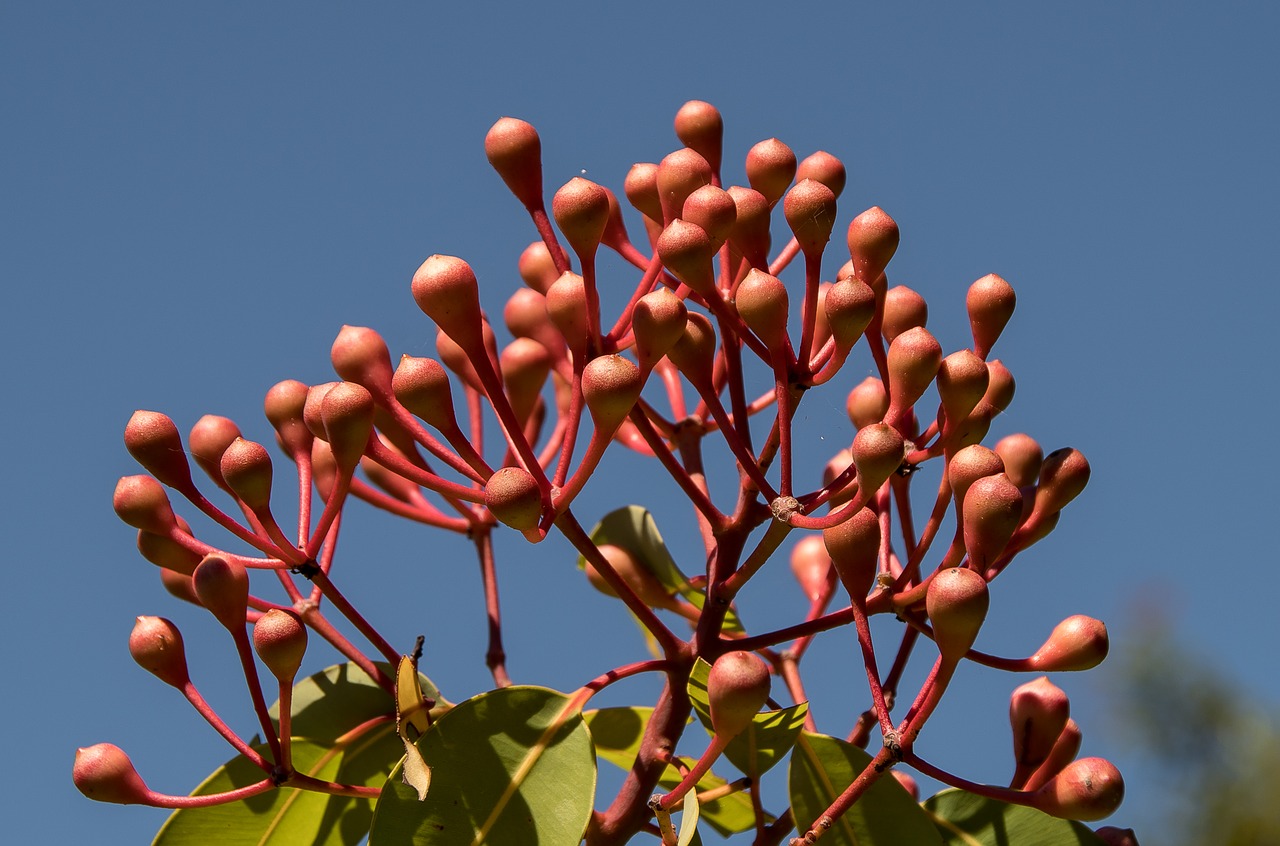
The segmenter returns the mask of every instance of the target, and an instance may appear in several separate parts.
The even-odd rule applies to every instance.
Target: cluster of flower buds
[[[377,796],[376,788],[323,782],[295,772],[290,759],[289,694],[311,634],[357,665],[393,696],[395,683],[378,662],[400,657],[330,579],[341,512],[353,497],[401,517],[471,539],[483,578],[489,637],[486,659],[497,688],[508,684],[492,537],[504,525],[536,544],[555,530],[578,549],[591,584],[622,601],[650,635],[660,659],[620,668],[599,687],[637,672],[662,672],[669,680],[621,793],[585,832],[589,844],[620,843],[664,818],[765,706],[775,674],[792,702],[806,702],[801,663],[812,638],[853,624],[869,685],[849,741],[864,747],[878,726],[881,751],[822,814],[801,826],[793,843],[813,843],[884,774],[901,764],[972,792],[1072,819],[1094,820],[1114,811],[1124,791],[1118,771],[1101,758],[1076,758],[1081,738],[1061,691],[1044,677],[1016,689],[1011,706],[1016,771],[1008,787],[973,784],[928,763],[916,753],[917,738],[964,661],[1036,674],[1090,669],[1107,655],[1106,628],[1087,616],[1070,617],[1027,659],[1002,658],[977,651],[994,581],[1024,551],[1047,536],[1089,479],[1090,465],[1076,449],[1045,452],[1031,436],[1016,433],[984,447],[992,422],[1013,400],[1015,379],[993,351],[1016,306],[1013,286],[995,274],[973,281],[964,297],[973,344],[948,354],[927,327],[929,308],[920,293],[888,281],[887,268],[899,245],[899,225],[879,206],[862,211],[837,233],[837,202],[846,188],[846,167],[826,151],[800,159],[777,138],[759,142],[745,154],[746,185],[722,185],[722,115],[708,103],[693,101],[675,115],[680,148],[656,162],[633,165],[621,186],[641,225],[634,241],[614,191],[575,177],[545,199],[539,135],[526,121],[503,117],[484,138],[487,159],[530,216],[538,237],[519,257],[520,287],[500,310],[508,342],[484,311],[478,277],[462,258],[431,255],[412,276],[412,299],[435,325],[437,358],[403,356],[397,364],[374,329],[343,326],[330,351],[338,381],[312,386],[289,380],[273,386],[263,404],[280,449],[296,466],[296,528],[281,526],[270,452],[225,418],[205,416],[184,440],[166,415],[139,410],[125,428],[126,447],[148,473],[120,480],[113,503],[172,594],[206,608],[231,634],[267,745],[251,748],[208,706],[190,679],[178,629],[158,617],[140,617],[129,645],[138,663],[178,690],[237,750],[264,770],[262,782],[227,794],[167,797],[148,790],[120,750],[105,744],[80,750],[75,783],[93,799],[181,807],[230,801],[281,785],[354,796]],[[691,579],[674,580],[648,549],[619,536],[599,540],[576,520],[574,506],[613,444],[653,458],[693,507],[705,546],[676,556],[707,565]],[[743,589],[791,537],[791,568],[810,606],[803,621],[773,632],[745,632],[738,621]],[[816,468],[797,468],[800,404],[817,388],[839,391],[853,428],[813,489],[798,487]],[[691,705],[682,692],[699,658],[708,663],[711,745],[674,790],[648,801],[684,732]],[[197,537],[171,505],[166,488],[257,553],[243,556]],[[602,298],[597,256],[603,247],[637,270],[628,296]],[[930,460],[940,462],[940,482],[923,521],[912,518],[912,473]],[[891,614],[905,623],[891,662],[872,640],[868,617]],[[918,650],[934,663],[922,688],[895,708],[905,666]],[[734,479],[713,479],[702,459],[706,444],[719,444],[737,462]],[[780,843],[794,819],[759,813],[756,842]],[[187,454],[235,507],[225,511],[196,486]],[[271,719],[254,655],[279,683],[279,718]],[[772,224],[779,207],[791,237],[774,250]],[[283,603],[258,596],[258,580],[278,582]],[[365,641],[351,641],[331,622],[339,614]],[[779,278],[795,262],[797,281]],[[827,255],[834,234],[842,255]]]

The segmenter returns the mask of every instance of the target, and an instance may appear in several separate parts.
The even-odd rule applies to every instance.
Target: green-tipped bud
[[[415,273],[412,282],[412,294],[419,308],[446,334],[468,353],[483,349],[483,316],[479,301],[477,279],[470,265],[460,258],[434,254],[424,262]]]
[[[901,465],[905,455],[905,442],[897,430],[885,423],[874,423],[860,429],[854,437],[851,448],[860,490],[868,496],[877,490]]]
[[[790,557],[791,570],[807,599],[812,602],[817,600],[825,590],[829,572],[832,566],[832,558],[827,552],[823,537],[815,534],[808,534],[803,537],[793,546]]]
[[[878,570],[881,535],[878,517],[870,508],[864,507],[840,524],[823,530],[822,540],[841,582],[850,595],[852,602],[863,603],[875,580]]]
[[[532,210],[542,207],[542,176],[540,139],[536,130],[531,124],[516,118],[502,117],[492,126],[486,135],[484,144],[486,155],[492,167],[496,170],[512,193],[526,208]]]
[[[219,486],[225,486],[220,467],[222,455],[234,440],[242,435],[238,426],[228,418],[215,415],[205,415],[198,420],[189,433],[188,440],[192,457],[205,473]]]
[[[192,481],[189,467],[179,431],[171,419],[163,413],[139,410],[132,415],[125,428],[124,439],[128,451],[147,471],[164,484],[179,489],[188,487]]]
[[[165,490],[158,481],[147,475],[124,476],[119,480],[113,493],[113,507],[118,517],[129,526],[157,535],[167,535],[177,521]]]
[[[885,294],[882,333],[885,340],[891,342],[900,335],[913,328],[927,326],[928,308],[925,298],[917,292],[903,285],[899,285],[888,289]]]
[[[783,203],[784,216],[803,253],[811,259],[820,256],[829,240],[835,223],[837,206],[835,192],[820,182],[810,179],[798,181],[786,194]]]
[[[704,158],[713,171],[719,172],[721,162],[723,131],[723,119],[718,109],[712,104],[697,100],[691,100],[682,105],[676,114],[674,121],[675,133],[680,142]]]
[[[856,428],[861,429],[883,421],[889,405],[888,394],[880,378],[868,376],[850,391],[846,403],[846,408],[849,418]]]
[[[393,369],[387,345],[379,333],[370,328],[344,325],[340,331],[331,348],[331,358],[335,371],[341,379],[361,385],[377,396],[384,396],[390,392]]]
[[[877,206],[863,212],[853,219],[848,230],[848,244],[853,264],[853,270],[855,277],[873,287],[896,251],[899,241],[899,230],[895,221],[881,208]]]
[[[576,176],[557,191],[552,199],[552,213],[559,228],[572,249],[584,263],[594,256],[602,239],[609,217],[609,195],[601,185]]]
[[[484,493],[485,505],[498,521],[519,531],[526,531],[537,527],[542,513],[542,495],[538,483],[530,473],[519,467],[505,467],[496,471],[486,483]]]
[[[776,138],[770,138],[755,144],[748,152],[745,163],[746,174],[751,187],[763,195],[771,207],[781,199],[794,178],[797,168],[797,159],[792,149]]]
[[[298,615],[291,611],[280,609],[270,609],[259,618],[253,627],[252,642],[258,657],[281,684],[287,685],[292,683],[301,666],[307,646],[307,634],[306,627]]]
[[[759,191],[739,186],[732,186],[726,190],[734,201],[736,210],[735,222],[728,239],[732,246],[745,257],[750,267],[768,269],[768,254],[771,242],[770,225],[770,203]]]
[[[1046,641],[1029,660],[1036,670],[1044,672],[1063,671],[1083,671],[1091,669],[1100,664],[1108,654],[1109,642],[1106,626],[1102,621],[1083,615],[1074,615],[1064,620],[1055,627]]]
[[[936,573],[929,582],[926,595],[926,611],[933,627],[935,642],[944,661],[956,663],[972,648],[989,608],[989,594],[986,580],[973,570],[962,568],[949,568]]]
[[[817,151],[799,162],[795,177],[797,183],[809,179],[813,180],[826,186],[837,198],[842,192],[846,184],[847,176],[846,168],[838,158],[824,151]]]
[[[176,626],[167,619],[153,616],[138,616],[129,639],[129,650],[135,661],[144,669],[150,672],[167,684],[181,690],[190,682],[182,637]]]
[[[785,285],[777,278],[757,269],[752,269],[743,280],[736,292],[735,303],[738,313],[746,324],[776,357],[790,348],[787,332],[788,312],[788,300]]]
[[[1106,759],[1091,757],[1077,760],[1068,765],[1056,776],[1032,794],[1032,807],[1059,818],[1085,821],[1099,820],[1112,814],[1122,803],[1125,791],[1123,779],[1118,769]]]
[[[1012,730],[1014,758],[1019,772],[1018,780],[1032,772],[1047,760],[1053,747],[1066,727],[1070,714],[1070,704],[1066,693],[1051,682],[1046,675],[1017,687],[1011,694],[1009,716]]]
[[[712,184],[712,169],[707,160],[693,150],[686,147],[669,154],[659,163],[656,173],[656,181],[662,213],[661,222],[666,226],[678,218],[685,202],[692,193],[702,186]]]
[[[1026,487],[1036,483],[1044,458],[1043,451],[1039,443],[1029,435],[1022,433],[1015,433],[1002,438],[993,448],[1003,461],[1006,473],[1013,482],[1020,487]]]
[[[712,664],[708,678],[708,703],[713,731],[719,737],[730,738],[738,735],[748,726],[767,701],[771,685],[769,669],[761,659],[752,653],[744,651],[734,651],[723,654]]]
[[[260,444],[238,437],[223,454],[221,462],[221,472],[228,487],[246,506],[255,511],[267,508],[270,504],[272,481],[272,464],[267,450]]]
[[[361,386],[350,382],[340,382],[331,388],[325,395],[321,405],[321,417],[326,436],[339,467],[344,472],[353,472],[368,444],[373,431],[374,402],[371,393]]]
[[[97,801],[119,804],[150,804],[150,791],[137,772],[127,755],[117,746],[105,742],[92,746],[77,749],[73,771],[73,781],[82,794]]]
[[[660,288],[645,295],[638,300],[632,312],[632,327],[635,338],[635,350],[642,370],[650,370],[684,334],[688,311],[683,301],[667,288]]]
[[[410,412],[438,430],[443,431],[451,429],[456,425],[450,385],[448,375],[443,366],[431,358],[406,356],[402,357],[393,377],[392,386],[397,399]]]
[[[977,479],[968,489],[962,502],[963,536],[966,550],[972,566],[981,573],[994,562],[1004,550],[1023,517],[1023,496],[1019,488],[1002,473]]]
[[[211,612],[220,623],[234,634],[238,630],[244,630],[249,592],[249,579],[246,569],[239,563],[212,554],[205,557],[195,571],[192,578],[195,592],[202,605]]]
[[[581,381],[582,395],[598,432],[612,434],[627,416],[639,398],[645,381],[639,367],[620,355],[606,355],[594,359],[585,366]]]
[[[991,273],[974,282],[969,288],[966,299],[975,353],[985,359],[1011,317],[1016,304],[1016,297],[1012,286],[1000,276]]]

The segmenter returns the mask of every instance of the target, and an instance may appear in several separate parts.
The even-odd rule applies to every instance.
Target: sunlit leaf
[[[931,819],[892,775],[885,773],[822,835],[823,846],[866,846],[870,844],[910,844],[914,846],[942,846],[943,842]],[[789,794],[798,831],[805,832],[873,759],[862,749],[832,737],[802,732],[792,754],[789,775]]]
[[[691,790],[685,794],[682,804],[682,811],[680,827],[678,833],[677,846],[690,846],[697,834],[697,824],[699,817],[699,805],[695,791]]]
[[[1025,843],[1040,846],[1102,846],[1102,841],[1085,824],[1056,818],[1035,809],[986,798],[958,789],[947,789],[924,802],[924,810],[932,816],[946,846],[1020,846]]]
[[[584,716],[591,732],[597,755],[625,771],[629,771],[639,749],[642,736],[653,709],[646,707],[617,707],[585,712]],[[707,802],[700,802],[700,818],[723,836],[752,829],[755,824],[755,815],[750,798],[745,792],[735,792]],[[709,771],[697,782],[696,789],[702,793],[726,785],[726,780]],[[681,782],[680,772],[673,766],[668,766],[659,780],[660,786],[668,791]]]
[[[522,844],[545,846],[572,846],[579,843],[593,810],[596,770],[591,738],[581,713],[566,695],[544,688],[515,686],[487,692],[452,707],[417,743],[433,774],[431,790],[421,803],[413,789],[402,783],[398,766],[386,782],[374,816],[370,837],[370,846],[466,846]]]
[[[724,755],[732,764],[744,773],[757,778],[785,757],[795,743],[803,727],[808,710],[808,703],[800,703],[787,708],[759,713],[754,717],[750,726],[727,744]],[[696,713],[705,727],[711,729],[707,684],[710,666],[705,660],[697,659],[689,680],[688,691]]]

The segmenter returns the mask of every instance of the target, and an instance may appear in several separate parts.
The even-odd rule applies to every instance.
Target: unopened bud
[[[854,275],[860,280],[873,286],[895,253],[899,242],[899,230],[895,221],[880,207],[876,206],[861,213],[851,222],[848,232],[848,244],[853,264]]]
[[[718,172],[721,164],[721,156],[723,133],[723,119],[718,109],[712,104],[697,100],[691,100],[682,105],[676,114],[674,121],[675,133],[680,142],[704,158],[713,171]]]
[[[882,333],[886,341],[890,342],[909,329],[927,326],[928,307],[924,298],[917,292],[903,285],[899,285],[888,289],[885,294]]]
[[[353,472],[369,443],[373,428],[374,403],[371,393],[361,386],[350,382],[340,382],[326,393],[321,404],[321,417],[327,439],[341,472]]]
[[[617,575],[643,603],[651,607],[671,609],[675,604],[669,592],[652,571],[647,568],[628,550],[611,544],[599,544],[598,551]],[[610,596],[618,596],[613,587],[588,559],[584,570],[589,582],[599,591]]]
[[[985,359],[1012,315],[1016,304],[1016,297],[1012,286],[1000,276],[991,273],[974,282],[969,288],[966,299],[975,353]]]
[[[1051,682],[1046,675],[1017,687],[1011,695],[1009,717],[1012,730],[1014,758],[1020,773],[1028,774],[1043,763],[1065,728],[1070,715],[1070,706],[1067,694]]]
[[[205,415],[199,419],[189,432],[188,440],[192,457],[205,473],[219,486],[224,486],[220,467],[222,455],[234,440],[242,435],[236,424],[228,418],[215,415]]]
[[[875,580],[878,571],[881,535],[878,517],[870,508],[864,507],[840,524],[823,530],[822,540],[841,582],[855,603],[863,603]]]
[[[989,608],[989,593],[986,581],[981,575],[967,568],[949,568],[936,573],[929,582],[926,594],[926,610],[933,628],[935,642],[944,661],[957,662],[972,648]]]
[[[897,430],[885,423],[873,423],[858,430],[853,440],[851,448],[860,490],[870,497],[901,465],[905,455],[905,442]]]
[[[225,482],[238,499],[252,510],[264,509],[270,505],[272,482],[272,464],[267,450],[260,444],[238,437],[223,454],[220,469]]]
[[[667,288],[660,288],[641,297],[632,311],[632,326],[635,339],[635,350],[642,370],[649,370],[665,355],[684,333],[688,311],[683,301]]]
[[[960,350],[943,359],[936,376],[936,387],[947,422],[962,423],[984,397],[989,384],[989,372],[986,363],[970,350]]]
[[[875,294],[868,285],[850,276],[832,285],[823,301],[823,310],[832,334],[835,338],[839,349],[847,352],[865,332],[875,314]]]
[[[782,354],[790,347],[787,333],[788,301],[785,285],[777,278],[757,269],[752,269],[743,280],[736,292],[735,303],[738,313],[746,324],[775,356]]]
[[[817,151],[800,162],[795,175],[797,183],[806,179],[811,179],[825,185],[837,197],[841,194],[846,184],[847,176],[846,168],[838,158],[824,151]]]
[[[546,294],[546,307],[548,316],[553,324],[558,328],[564,339],[574,351],[576,355],[584,355],[590,328],[587,293],[584,278],[574,272],[565,272],[551,285]]]
[[[609,195],[602,186],[580,177],[574,177],[556,192],[552,201],[552,212],[558,227],[573,250],[584,263],[594,256],[598,248],[609,218]]]
[[[122,477],[118,482],[113,495],[113,507],[118,517],[128,525],[146,532],[159,535],[167,535],[177,521],[167,495],[160,483],[150,476],[140,475]]]
[[[883,383],[878,377],[868,376],[850,391],[846,403],[846,407],[849,418],[859,430],[883,421],[889,405],[888,395]]]
[[[1036,482],[1043,462],[1044,455],[1040,444],[1028,434],[1017,433],[1006,436],[996,443],[994,450],[1002,459],[1006,473],[1013,482],[1020,487],[1026,487]]]
[[[751,652],[733,651],[720,656],[712,665],[708,677],[708,703],[713,731],[720,737],[735,737],[744,730],[767,701],[771,685],[769,670],[762,660]]]
[[[790,557],[790,566],[793,574],[806,597],[812,602],[820,598],[826,587],[828,575],[832,566],[832,560],[827,551],[822,537],[815,534],[807,534],[793,546]]]
[[[496,471],[486,483],[484,493],[485,505],[499,521],[519,531],[526,531],[537,527],[542,513],[542,495],[538,483],[530,473],[519,467],[505,467]]]
[[[683,204],[680,218],[696,225],[703,229],[717,248],[724,243],[732,231],[736,220],[737,208],[732,197],[727,191],[712,185],[705,185],[692,192]]]
[[[1088,482],[1091,470],[1088,461],[1080,451],[1072,448],[1061,448],[1047,455],[1041,467],[1036,494],[1036,510],[1043,514],[1060,511],[1083,491]]]
[[[542,207],[542,176],[540,139],[536,130],[531,124],[515,118],[503,117],[490,128],[485,138],[485,152],[490,163],[516,197],[527,209],[531,210]]]
[[[291,456],[309,452],[313,436],[303,420],[303,411],[308,393],[308,386],[296,380],[285,380],[276,384],[268,391],[264,400],[264,413],[276,431],[281,444]]]
[[[392,386],[397,399],[406,409],[438,430],[447,430],[456,425],[448,375],[444,368],[432,358],[406,356],[402,357],[393,377]]]
[[[714,330],[709,320],[699,312],[688,312],[683,334],[667,353],[668,359],[695,385],[707,385],[711,383],[717,341]]]
[[[149,798],[150,792],[126,754],[117,746],[105,742],[92,746],[77,749],[73,769],[73,781],[82,794],[97,801],[119,804],[150,804]]]
[[[301,666],[307,645],[307,630],[301,619],[294,612],[282,609],[270,609],[261,616],[254,625],[252,639],[255,650],[261,661],[281,684],[291,684]]]
[[[393,369],[387,345],[379,333],[370,328],[344,325],[340,331],[331,348],[331,359],[336,372],[341,379],[361,385],[377,396],[383,396],[390,392]]]
[[[1029,660],[1032,666],[1041,672],[1062,671],[1082,671],[1094,668],[1104,660],[1109,651],[1109,640],[1106,627],[1102,621],[1083,615],[1074,615],[1064,620],[1055,627],[1046,641]]]
[[[702,186],[712,184],[712,169],[706,159],[692,149],[685,147],[664,157],[657,167],[656,181],[662,213],[660,222],[667,225],[678,218],[686,200],[693,192]]]
[[[595,358],[587,364],[583,372],[581,382],[582,395],[598,432],[612,434],[627,416],[639,398],[644,382],[644,378],[638,367],[627,359],[618,355],[608,355]]]
[[[970,486],[979,479],[1001,473],[1004,469],[1002,461],[998,455],[987,447],[975,444],[962,448],[951,457],[947,467],[948,481],[958,508],[962,506]]]
[[[657,179],[658,165],[654,163],[637,163],[632,166],[624,181],[624,192],[631,204],[647,218],[660,226],[663,221],[662,205],[660,199]]]
[[[763,194],[753,189],[739,186],[732,186],[726,190],[735,203],[736,213],[734,226],[729,235],[729,241],[746,259],[749,266],[759,269],[768,269],[768,252],[771,244],[770,225],[770,204]]]
[[[462,259],[450,256],[434,255],[427,259],[415,273],[412,282],[412,294],[419,308],[446,334],[469,353],[483,348],[482,322],[483,317],[479,301],[477,279],[470,265]]]
[[[752,188],[761,193],[772,207],[781,199],[794,178],[797,168],[797,159],[792,149],[776,138],[770,138],[756,144],[748,151],[745,164],[746,175]]]
[[[239,563],[212,554],[205,557],[195,571],[192,578],[195,592],[203,606],[211,612],[220,623],[234,634],[238,629],[242,630],[245,624],[249,590],[249,579],[246,569]]]
[[[1023,494],[1003,473],[977,479],[965,494],[962,507],[964,543],[973,568],[983,573],[994,562],[1004,550],[1022,518],[1023,510]]]
[[[127,450],[143,467],[163,484],[180,489],[190,486],[192,481],[189,467],[179,431],[171,419],[163,413],[139,410],[132,415],[125,428],[124,439]]]
[[[887,354],[890,407],[889,418],[906,414],[934,380],[942,361],[941,347],[936,338],[923,327],[915,327],[898,336],[890,343]]]
[[[190,682],[182,637],[176,626],[170,620],[153,616],[138,616],[130,636],[129,647],[131,655],[140,666],[171,686],[181,689]]]
[[[552,365],[550,354],[543,345],[529,338],[517,338],[502,351],[500,365],[505,391],[517,420],[527,421],[536,405]]]
[[[676,218],[666,226],[657,240],[656,248],[663,265],[692,290],[704,295],[713,295],[715,283],[712,263],[717,247],[705,230],[693,223]]]
[[[1087,821],[1099,820],[1112,814],[1122,803],[1125,791],[1123,779],[1117,768],[1104,758],[1091,757],[1074,761],[1032,795],[1032,805],[1039,810],[1060,818]]]
[[[830,239],[836,217],[836,193],[820,182],[810,179],[804,179],[796,183],[786,194],[783,203],[784,215],[803,253],[812,259],[820,256]]]

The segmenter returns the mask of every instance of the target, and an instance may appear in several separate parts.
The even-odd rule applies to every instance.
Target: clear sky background
[[[1248,697],[1280,702],[1275,660],[1277,457],[1266,445],[1275,415],[1275,234],[1280,223],[1275,6],[1257,3],[737,3],[380,4],[121,4],[7,2],[0,11],[0,284],[4,378],[4,580],[0,621],[11,667],[0,709],[7,740],[0,784],[7,842],[147,843],[165,814],[84,801],[69,779],[74,748],[105,740],[126,748],[152,788],[182,794],[229,755],[172,690],[134,666],[125,647],[134,614],[166,614],[184,629],[195,679],[233,723],[251,732],[251,717],[226,635],[205,613],[170,599],[109,506],[116,478],[136,471],[119,435],[134,408],[165,410],[184,431],[204,412],[236,418],[248,437],[270,442],[260,399],[278,379],[329,380],[328,345],[343,323],[376,327],[398,354],[431,354],[434,332],[409,295],[410,274],[431,253],[461,254],[476,266],[490,313],[499,313],[533,229],[483,157],[482,136],[499,115],[523,116],[541,130],[548,191],[580,173],[618,190],[633,161],[656,161],[677,146],[670,118],[687,98],[711,100],[726,116],[726,180],[740,183],[742,155],[754,142],[777,135],[802,156],[822,148],[844,159],[850,173],[837,232],[862,208],[883,205],[904,233],[889,275],[930,298],[930,325],[949,352],[967,343],[963,293],[974,278],[997,271],[1017,287],[1018,311],[996,350],[1018,378],[1017,399],[992,434],[1028,431],[1050,449],[1076,445],[1091,459],[1094,479],[1055,532],[996,584],[983,646],[1002,654],[1029,654],[1061,617],[1083,612],[1106,620],[1118,650],[1153,608],[1171,620],[1177,638],[1213,660]],[[358,507],[348,521],[336,577],[398,645],[427,635],[425,669],[453,700],[487,687],[479,581],[466,545]],[[510,669],[517,681],[568,689],[644,651],[619,607],[587,588],[564,542],[527,550],[508,532],[499,547]],[[1007,695],[1020,678],[965,671],[917,748],[926,757],[976,780],[1008,781]],[[1138,826],[1162,807],[1109,715],[1113,668],[1063,680],[1091,754],[1113,757],[1127,773],[1130,798],[1113,822]],[[585,523],[628,501],[653,502],[673,548],[692,550],[691,521],[654,468],[617,462],[593,484],[578,510]],[[866,698],[850,634],[832,635],[812,657],[819,723],[842,735]],[[837,389],[805,400],[815,466],[851,436]],[[760,627],[804,613],[781,560],[772,582],[746,598]],[[643,705],[653,694],[640,684],[619,693]]]

